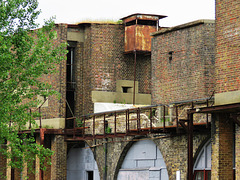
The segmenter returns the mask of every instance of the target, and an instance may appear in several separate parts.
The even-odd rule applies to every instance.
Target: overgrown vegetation
[[[37,10],[38,4],[37,0],[1,0],[0,3],[0,64],[0,146],[1,144],[0,152],[6,157],[11,160],[8,165],[13,168],[17,168],[21,171],[26,163],[29,169],[30,169],[37,156],[40,160],[41,168],[44,169],[44,161],[50,157],[53,152],[36,143],[33,134],[33,129],[31,134],[19,134],[18,130],[24,128],[28,122],[35,123],[34,118],[40,114],[37,113],[30,113],[29,109],[37,106],[36,95],[43,95],[47,97],[54,94],[55,92],[50,85],[39,80],[42,75],[55,72],[56,64],[60,63],[65,58],[64,54],[66,53],[66,44],[56,44],[56,34],[53,30],[55,25],[52,20],[47,21],[43,28],[35,30],[37,27],[36,20],[40,12]]]

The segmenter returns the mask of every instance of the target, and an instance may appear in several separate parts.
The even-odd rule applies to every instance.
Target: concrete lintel
[[[240,90],[236,91],[232,91],[228,92],[220,93],[215,94],[215,100],[214,104],[217,105],[224,105],[229,104],[240,103]]]

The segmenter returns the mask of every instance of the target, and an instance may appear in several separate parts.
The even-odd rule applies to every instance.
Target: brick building
[[[20,179],[19,174],[28,174],[29,179],[105,179],[160,179],[211,179],[239,179],[240,175],[239,144],[239,94],[240,90],[239,75],[239,39],[240,29],[239,25],[240,3],[236,1],[224,1],[216,0],[216,22],[209,20],[200,20],[169,28],[159,28],[159,20],[166,16],[143,14],[134,14],[123,18],[123,23],[95,22],[90,22],[75,24],[57,24],[58,41],[67,42],[69,51],[66,61],[57,66],[58,73],[44,77],[61,95],[60,100],[53,96],[48,99],[40,109],[42,114],[40,128],[36,130],[36,141],[53,150],[52,165],[47,167],[47,171],[39,171],[39,161],[35,163],[36,175],[32,174],[25,169],[22,173],[3,167],[7,160],[0,156],[0,169],[8,179]],[[77,119],[82,119],[83,126],[76,126]],[[120,108],[130,108],[130,110],[115,111]],[[214,101],[210,97],[215,90]],[[153,105],[141,108],[135,108],[143,105]],[[111,132],[105,131],[110,127]],[[151,41],[149,34],[153,36]],[[104,113],[100,111],[111,111]]]
[[[215,22],[212,20],[200,20],[192,22],[153,33],[152,46],[152,104],[167,103],[172,103],[178,101],[183,101],[195,99],[205,98],[210,96],[214,88],[214,77],[215,49]]]

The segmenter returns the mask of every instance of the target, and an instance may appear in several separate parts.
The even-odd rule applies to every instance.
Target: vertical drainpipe
[[[133,105],[135,105],[135,93],[136,89],[135,91],[136,87],[135,89],[136,84],[135,86],[136,76],[136,55],[137,57],[136,52],[136,39],[137,27],[137,23],[138,23],[136,18],[136,24],[134,36],[134,80],[133,95]]]
[[[136,87],[135,89],[136,84],[135,86],[136,82],[135,84],[136,78],[136,48],[134,51],[134,81],[133,94],[133,105],[135,105],[135,92],[136,90],[135,91]]]

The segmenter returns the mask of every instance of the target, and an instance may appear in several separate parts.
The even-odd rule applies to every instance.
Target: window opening
[[[75,54],[74,52],[75,48],[71,47],[68,48],[67,61],[67,83],[68,89],[74,89],[75,87],[75,76],[74,69],[75,71],[74,66],[74,54]]]
[[[142,25],[155,26],[157,25],[157,21],[149,20],[138,20],[137,23],[138,25]]]
[[[132,87],[122,87],[122,92],[125,93],[131,93],[131,91]]]
[[[133,20],[126,23],[126,26],[130,26],[138,24],[139,25],[155,26],[157,26],[157,21],[151,20],[144,20],[138,19],[136,23],[136,20]]]
[[[87,180],[93,180],[93,171],[87,171]]]
[[[126,26],[136,25],[134,24],[136,24],[136,20],[133,20],[128,22],[127,21]]]
[[[169,61],[171,64],[171,62],[173,58],[173,51],[171,51],[167,54],[169,54]]]
[[[74,117],[75,107],[75,84],[76,86],[75,77],[75,48],[73,47],[69,47],[67,48],[68,52],[67,54],[66,75],[67,84],[66,99],[66,116],[67,118]],[[66,121],[66,128],[72,128],[73,126],[73,121],[69,120],[70,121]]]

